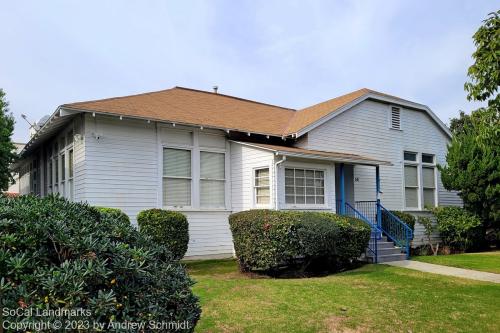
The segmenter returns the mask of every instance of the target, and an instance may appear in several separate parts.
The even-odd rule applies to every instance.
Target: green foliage
[[[364,251],[368,243],[371,230],[365,223],[360,220],[330,213],[280,211],[264,210],[251,210],[232,214],[229,218],[236,253],[242,271],[255,271],[274,272],[283,268],[305,270],[308,266],[321,264],[325,269],[341,269],[361,255]]]
[[[128,216],[121,210],[117,208],[101,207],[94,207],[103,215],[109,215],[109,217],[115,219],[119,221],[125,225],[130,225],[130,220]]]
[[[422,216],[418,218],[420,224],[424,226],[424,230],[425,230],[424,234],[426,235],[429,240],[433,232],[437,229],[433,224],[431,219],[427,217]]]
[[[178,212],[159,209],[150,209],[142,211],[138,214],[137,219],[140,228],[140,232],[151,237],[156,242],[163,245],[170,250],[176,259],[180,259],[185,256],[188,246],[189,238],[188,221],[184,214]]]
[[[0,197],[0,271],[2,276],[0,286],[0,307],[56,310],[60,308],[90,310],[90,315],[77,316],[71,319],[108,324],[112,321],[148,322],[187,321],[193,328],[199,318],[201,312],[197,299],[189,289],[194,283],[187,275],[183,266],[175,260],[167,249],[141,234],[134,228],[113,214],[102,214],[96,209],[85,204],[71,203],[59,197],[50,196],[42,199],[32,196],[23,196],[18,198]],[[24,319],[20,316],[8,319],[13,321]],[[60,317],[45,318],[52,322]]]
[[[412,231],[414,231],[416,220],[415,216],[409,213],[404,212],[400,211],[391,211],[392,214],[399,218],[403,222],[410,227]]]
[[[441,173],[441,179],[445,188],[449,190],[457,190],[464,203],[464,207],[482,218],[485,227],[498,227],[500,223],[500,111],[491,107],[486,109],[480,109],[475,111],[462,122],[462,128],[454,136],[449,146],[446,158],[447,166],[438,166]]]
[[[498,88],[500,84],[500,57],[499,53],[500,47],[500,11],[489,13],[489,16],[484,23],[473,36],[474,42],[476,46],[476,50],[473,54],[474,64],[468,68],[468,75],[472,82],[465,83],[465,89],[468,93],[468,100],[484,101],[489,100],[489,105],[499,105]]]
[[[11,139],[13,133],[15,121],[13,115],[9,113],[8,104],[6,100],[4,91],[0,88],[0,191],[7,190],[13,179],[9,168],[16,158],[15,147]]]
[[[481,221],[478,217],[464,209],[457,207],[439,207],[434,209],[434,213],[437,219],[437,227],[444,244],[450,246],[451,248],[463,251],[467,250],[479,245],[478,242],[481,242],[482,228]]]

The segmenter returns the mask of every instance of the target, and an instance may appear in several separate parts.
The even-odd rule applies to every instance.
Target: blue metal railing
[[[371,230],[370,240],[367,247],[368,251],[373,254],[374,261],[376,264],[378,260],[377,245],[377,241],[381,239],[382,232],[378,227],[378,225],[371,220],[367,218],[364,214],[359,211],[350,204],[346,202],[345,203],[342,210],[342,202],[339,200],[337,200],[336,205],[336,213],[340,215],[345,215],[357,218],[363,221],[370,226]]]
[[[405,252],[407,260],[410,255],[410,243],[413,237],[413,233],[410,227],[403,222],[396,216],[380,204],[380,202],[377,202],[378,214],[380,216],[377,220],[378,226],[381,231],[392,241],[402,249]]]

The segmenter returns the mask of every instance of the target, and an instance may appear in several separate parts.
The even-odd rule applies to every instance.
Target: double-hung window
[[[418,168],[417,153],[411,152],[404,152],[404,175],[405,197],[405,207],[408,208],[414,208],[414,209],[419,207],[419,201]]]
[[[262,168],[260,169],[256,169],[255,172],[254,184],[255,204],[258,205],[268,205],[270,202],[270,189],[269,172],[269,168]]]
[[[176,207],[191,206],[191,185],[192,181],[191,166],[191,150],[182,149],[164,148],[163,153],[163,205]]]
[[[200,151],[200,206],[204,208],[225,208],[225,153]]]
[[[293,168],[285,168],[285,202],[289,205],[325,205],[324,176],[324,171],[320,170],[316,170]]]
[[[435,207],[435,191],[436,187],[435,180],[435,168],[434,155],[428,154],[422,154],[422,178],[423,196],[424,206]]]

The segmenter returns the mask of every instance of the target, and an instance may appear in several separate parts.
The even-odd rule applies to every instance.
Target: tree
[[[9,113],[8,104],[6,100],[4,91],[0,88],[0,191],[7,190],[9,185],[13,179],[9,168],[16,156],[14,143],[13,145],[11,138],[13,133],[15,121],[13,115]]]
[[[473,36],[474,42],[476,46],[476,50],[473,54],[474,64],[468,68],[468,75],[471,81],[466,83],[464,87],[468,94],[468,99],[478,101],[489,101],[487,105],[492,106],[493,103],[498,107],[499,102],[498,90],[500,83],[500,10],[490,14],[483,24]]]
[[[447,166],[440,166],[441,176],[444,187],[449,190],[457,190],[463,200],[465,208],[481,217],[485,227],[498,227],[500,223],[500,115],[499,111],[500,101],[498,94],[500,82],[500,11],[490,14],[473,37],[477,50],[473,53],[474,63],[468,70],[470,81],[465,84],[465,89],[468,93],[468,99],[476,101],[487,101],[489,106],[473,111],[469,116],[462,112],[459,117],[450,121],[453,137],[446,156]]]

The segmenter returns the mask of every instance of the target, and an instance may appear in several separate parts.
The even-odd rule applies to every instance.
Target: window
[[[225,154],[223,153],[200,151],[200,206],[210,208],[221,208],[225,207]]]
[[[409,161],[416,162],[417,160],[417,154],[412,152],[406,152],[405,150],[404,155],[404,159],[405,161]]]
[[[428,154],[422,154],[422,169],[423,195],[424,207],[426,206],[435,207],[435,187],[436,189],[435,178],[434,155]]]
[[[191,204],[191,152],[190,150],[165,148],[163,150],[163,206],[190,206]]]
[[[401,112],[400,113],[400,108],[396,107],[391,107],[391,122],[390,124],[392,129],[395,129],[400,130],[401,128],[400,116]]]
[[[269,168],[265,168],[261,169],[256,169],[255,172],[254,188],[255,190],[255,205],[268,205],[270,202],[270,191],[269,172]]]
[[[69,194],[69,198],[72,202],[73,200],[73,195],[74,197],[73,190],[73,172],[74,174],[73,167],[73,149],[70,149],[68,152],[68,180]]]
[[[417,153],[411,152],[404,152],[404,158],[405,162],[404,169],[405,199],[405,207],[411,209],[416,209],[428,206],[433,207],[436,205],[435,194],[436,187],[435,176],[435,156],[431,154],[421,154],[421,162],[420,164],[417,158]],[[419,204],[419,202],[424,202]]]
[[[325,201],[324,196],[324,171],[315,170],[285,168],[285,200],[286,204],[297,205],[324,205]]]
[[[65,186],[66,174],[65,155],[66,154],[62,153],[60,155],[60,179],[59,192],[64,198],[65,194]]]
[[[415,165],[405,165],[404,168],[405,192],[405,206],[408,208],[418,208],[418,167]]]
[[[433,164],[434,164],[434,155],[426,154],[422,154],[422,163]]]
[[[56,153],[53,158],[53,162],[54,178],[54,182],[53,193],[58,193],[58,189],[59,171],[59,163],[58,154]],[[56,146],[57,148],[57,145]]]

